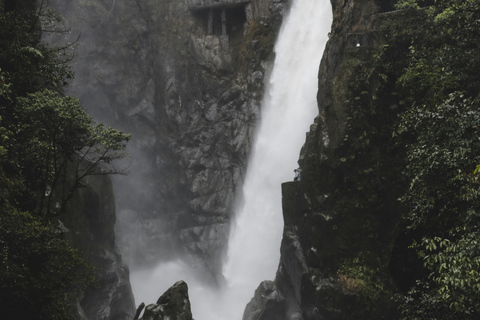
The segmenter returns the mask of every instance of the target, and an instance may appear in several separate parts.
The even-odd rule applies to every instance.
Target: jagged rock
[[[375,106],[390,106],[396,103],[390,92],[379,94],[380,86],[371,86],[360,80],[362,74],[375,67],[375,49],[382,41],[377,22],[382,10],[393,10],[392,1],[379,2],[374,0],[356,1],[332,0],[333,14],[332,30],[320,65],[318,94],[319,114],[311,128],[301,152],[299,163],[302,168],[302,179],[298,184],[286,183],[282,185],[283,212],[285,224],[281,250],[281,261],[274,283],[278,291],[285,297],[284,304],[278,307],[285,312],[277,318],[311,320],[398,319],[398,312],[394,297],[397,291],[388,264],[391,258],[399,216],[402,210],[396,201],[398,189],[395,179],[386,178],[391,171],[392,154],[388,150],[388,143],[392,132],[379,130],[381,125],[384,130],[389,124],[389,115],[394,111],[380,107],[372,111]],[[362,91],[371,97],[382,96],[383,101],[356,103],[355,94]],[[355,130],[374,132],[367,142]],[[361,172],[354,176],[355,169]]]
[[[284,319],[284,312],[283,308],[285,304],[284,301],[285,299],[277,289],[273,281],[263,281],[256,290],[253,298],[247,305],[243,316],[243,320],[256,320],[260,319],[277,320]]]
[[[224,30],[219,16],[213,17],[213,26],[208,27],[210,2],[196,6],[189,0],[167,1],[148,0],[109,1],[51,0],[50,4],[61,12],[70,31],[62,40],[72,41],[80,34],[76,61],[73,67],[77,76],[68,93],[79,98],[84,106],[97,120],[132,133],[132,139],[128,146],[131,157],[128,177],[114,178],[119,218],[116,227],[119,247],[126,262],[131,266],[152,264],[163,260],[176,259],[179,252],[196,257],[186,258],[199,264],[195,268],[209,274],[219,275],[226,246],[230,219],[234,212],[235,198],[242,184],[263,93],[263,75],[268,73],[273,57],[273,45],[283,11],[279,9],[289,1],[275,0],[275,13],[268,10],[270,0],[256,0],[252,3],[234,1],[225,6],[227,20]],[[222,7],[222,0],[210,4]],[[215,236],[211,235],[212,230],[219,233]]]
[[[235,22],[225,32],[208,28],[208,10],[189,10],[190,1],[83,1],[53,1],[65,16],[73,38],[82,33],[75,71],[77,79],[69,93],[82,99],[84,106],[98,119],[133,133],[130,149],[133,159],[128,183],[118,180],[117,188],[120,208],[119,243],[128,263],[146,264],[173,258],[175,252],[185,252],[198,269],[209,275],[210,282],[215,282],[220,270],[236,193],[242,183],[262,95],[264,74],[268,74],[276,29],[289,2],[280,0],[257,0],[243,8],[231,8],[230,15]],[[348,212],[345,203],[332,201],[340,188],[352,193],[345,184],[349,171],[338,169],[339,157],[351,110],[358,110],[344,95],[354,74],[344,62],[363,63],[370,59],[368,48],[378,44],[381,39],[376,33],[376,14],[392,6],[394,1],[356,0],[331,0],[334,16],[331,35],[320,67],[318,100],[320,113],[312,126],[301,154],[302,182],[283,185],[285,230],[281,251],[282,257],[275,281],[262,283],[246,312],[245,319],[358,319],[362,316],[377,320],[391,308],[390,296],[381,296],[374,310],[366,310],[361,296],[351,290],[340,278],[339,269],[343,262],[356,257],[363,251],[387,251],[392,239],[392,227],[396,209],[387,202],[383,211],[358,213],[355,208]],[[90,237],[110,247],[104,254],[101,250],[97,257],[104,266],[103,283],[108,293],[122,277],[116,266],[111,238],[95,233]],[[149,306],[144,317],[166,317],[166,300],[159,299],[159,303]],[[356,237],[362,227],[379,237],[360,243]],[[388,288],[388,271],[384,262],[378,269],[379,281]],[[175,315],[188,317],[186,302],[178,301],[173,305],[181,311]],[[365,162],[378,158],[384,148],[377,146],[376,153],[365,155]],[[380,234],[378,221],[385,221],[387,228]],[[389,182],[379,178],[387,190]],[[105,229],[110,237],[113,230]]]
[[[183,281],[178,281],[159,298],[155,304],[151,304],[146,306],[144,313],[140,320],[193,320],[191,311],[187,284]]]
[[[192,40],[196,54],[196,58],[199,64],[212,72],[217,73],[221,73],[227,71],[231,64],[231,57],[230,53],[228,49],[222,40],[220,36],[204,36],[202,37],[196,37],[192,39]]]
[[[88,319],[118,319],[131,320],[134,313],[134,301],[129,280],[129,269],[121,261],[118,256],[113,255],[111,252],[105,251],[103,256],[92,257],[95,266],[103,266],[96,273],[98,283],[93,287],[87,290],[80,304]]]
[[[82,319],[131,320],[135,312],[134,300],[129,278],[129,269],[122,261],[115,244],[114,226],[115,222],[115,205],[111,179],[106,176],[89,176],[83,180],[83,187],[76,191],[65,216],[62,216],[66,238],[85,253],[88,260],[95,268],[96,282],[84,292],[78,303],[78,312]]]

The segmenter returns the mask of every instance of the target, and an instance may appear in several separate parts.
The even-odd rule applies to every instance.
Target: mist
[[[281,183],[293,180],[293,170],[298,167],[297,162],[300,150],[305,140],[305,135],[318,112],[316,97],[318,86],[317,76],[320,62],[331,25],[331,9],[329,0],[295,0],[283,22],[275,46],[276,57],[270,77],[266,81],[266,90],[262,105],[261,122],[258,127],[251,157],[249,161],[243,189],[243,201],[237,204],[236,215],[231,230],[226,260],[223,269],[224,284],[217,288],[206,285],[193,264],[180,260],[159,263],[154,268],[131,268],[131,281],[137,305],[143,301],[147,304],[154,303],[159,296],[178,280],[184,280],[188,285],[193,317],[198,320],[214,320],[241,319],[246,305],[253,296],[255,290],[263,280],[273,280],[279,263],[283,225],[281,191]]]

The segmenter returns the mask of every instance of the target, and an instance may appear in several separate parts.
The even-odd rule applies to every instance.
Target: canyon
[[[274,44],[285,15],[296,0],[210,1],[185,0],[173,1],[50,1],[50,5],[60,12],[70,33],[60,36],[62,41],[77,42],[77,57],[73,66],[77,77],[67,93],[81,99],[83,105],[98,120],[133,134],[129,149],[131,156],[125,163],[131,172],[126,176],[112,177],[116,201],[115,248],[116,263],[125,263],[132,270],[150,270],[161,264],[181,262],[205,287],[220,288],[226,283],[223,271],[236,208],[246,194],[242,191],[257,130],[260,125],[265,88],[275,61]],[[331,0],[333,20],[318,74],[317,116],[313,118],[298,160],[303,173],[301,182],[287,182],[282,185],[284,237],[278,245],[281,256],[276,278],[261,283],[243,315],[243,319],[352,319],[367,316],[378,319],[394,316],[396,311],[392,296],[396,289],[389,267],[390,256],[396,240],[399,211],[395,204],[396,186],[388,183],[388,172],[382,164],[392,157],[380,138],[370,144],[366,135],[355,141],[350,140],[352,118],[368,112],[351,100],[352,87],[362,87],[354,72],[362,72],[362,66],[370,64],[383,39],[376,29],[381,16],[393,10],[393,1],[353,0]],[[346,262],[361,259],[361,264],[373,272],[381,289],[375,300],[369,300],[348,286],[349,277],[338,272]],[[351,160],[361,161],[370,189],[366,192],[348,185]],[[354,205],[375,197],[382,197],[380,208],[356,210]],[[133,314],[132,300],[121,300],[131,306],[122,319],[129,319]],[[375,132],[377,127],[370,123],[357,131]],[[105,308],[98,305],[93,313],[102,314]],[[375,95],[375,86],[364,89],[371,95]],[[395,110],[395,101],[387,101],[392,107],[388,111]],[[292,51],[305,50],[296,46]]]

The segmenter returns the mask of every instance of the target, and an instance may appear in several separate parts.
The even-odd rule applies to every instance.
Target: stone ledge
[[[209,9],[222,8],[226,8],[239,6],[243,6],[251,2],[250,0],[205,0],[191,0],[188,6],[189,10],[193,11],[200,10]]]

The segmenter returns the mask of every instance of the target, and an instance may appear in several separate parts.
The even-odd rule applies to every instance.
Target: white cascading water
[[[131,281],[137,302],[153,303],[159,296],[178,280],[184,280],[188,283],[192,314],[196,320],[241,320],[246,305],[253,296],[255,290],[263,280],[273,280],[278,266],[280,255],[280,246],[283,229],[283,220],[281,204],[281,183],[293,180],[294,170],[297,166],[299,151],[305,140],[305,135],[318,112],[316,98],[318,82],[317,78],[320,62],[331,25],[331,9],[329,0],[293,0],[292,6],[282,25],[275,47],[276,56],[271,75],[266,84],[265,98],[262,104],[262,117],[261,124],[257,133],[243,188],[244,202],[237,212],[237,219],[232,228],[227,261],[224,268],[224,275],[227,281],[226,287],[215,291],[202,285],[200,280],[192,277],[193,273],[185,263],[180,261],[159,264],[154,270],[132,270]]]

